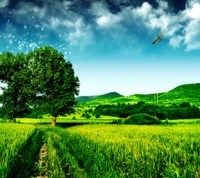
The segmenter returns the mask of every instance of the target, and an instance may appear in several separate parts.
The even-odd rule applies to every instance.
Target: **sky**
[[[137,94],[145,94],[161,92],[166,92],[182,84],[195,83],[200,83],[200,72],[199,68],[200,64],[200,0],[93,0],[0,0],[0,53],[4,51],[10,51],[14,53],[21,52],[26,53],[39,47],[48,44],[64,54],[66,60],[72,63],[76,75],[80,80],[80,91],[79,96],[99,95],[114,91],[126,96]],[[164,31],[163,38],[160,42],[153,44],[152,43],[162,31]]]

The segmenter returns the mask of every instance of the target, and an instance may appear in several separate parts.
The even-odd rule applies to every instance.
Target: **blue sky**
[[[200,5],[200,0],[149,0],[145,1],[141,0],[70,0],[1,0],[0,5],[0,52],[5,51],[12,51],[13,53],[22,52],[26,53],[43,45],[50,45],[54,47],[65,55],[66,60],[70,60],[76,73],[80,80],[80,95],[97,95],[115,91],[123,95],[142,94],[161,92],[168,91],[181,84],[194,83],[199,83],[200,69],[199,71],[200,61]],[[165,31],[162,41],[153,45],[152,43],[155,39],[163,30]]]

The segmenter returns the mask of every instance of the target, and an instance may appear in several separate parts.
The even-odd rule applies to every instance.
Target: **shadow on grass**
[[[34,165],[36,161],[39,157],[39,153],[40,149],[44,142],[43,135],[43,133],[37,129],[36,128],[35,133],[32,134],[32,135],[22,147],[18,153],[18,156],[14,159],[16,160],[9,165],[11,165],[11,169],[10,173],[8,177],[17,178],[30,178],[30,176],[34,174],[37,170],[34,170]]]

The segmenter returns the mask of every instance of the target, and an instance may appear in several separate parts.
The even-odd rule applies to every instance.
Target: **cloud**
[[[148,2],[144,2],[141,7],[133,8],[133,14],[136,14],[134,15],[139,16],[143,18],[147,18],[150,13],[151,13],[152,7]]]
[[[172,47],[176,48],[180,47],[180,46],[184,39],[184,37],[179,35],[180,36],[175,36],[170,39],[169,42],[169,43]]]
[[[160,9],[167,10],[168,8],[168,2],[163,0],[156,0],[156,1],[158,4]]]
[[[4,8],[9,5],[9,0],[1,0],[0,4],[0,8]]]
[[[181,11],[176,14],[172,13],[168,4],[168,1],[162,0],[156,0],[158,6],[155,8],[148,2],[143,2],[141,6],[132,6],[128,0],[118,0],[116,1],[112,0],[108,3],[106,0],[96,1],[87,1],[88,3],[87,9],[83,9],[80,11],[75,10],[80,0],[72,1],[59,1],[55,2],[51,0],[44,0],[42,6],[36,3],[24,1],[19,1],[15,9],[11,9],[11,18],[17,23],[22,25],[24,29],[21,29],[22,37],[21,41],[27,41],[28,36],[33,34],[27,34],[28,31],[32,31],[36,40],[32,40],[29,44],[33,44],[45,38],[48,39],[53,33],[54,37],[49,38],[55,41],[66,43],[73,47],[78,46],[82,49],[86,46],[92,45],[96,42],[99,42],[98,39],[105,38],[110,41],[110,38],[113,42],[111,45],[115,44],[124,49],[124,46],[129,48],[136,45],[141,35],[141,30],[150,34],[156,34],[160,31],[165,30],[164,38],[169,41],[169,45],[173,47],[173,48],[184,47],[186,51],[200,49],[199,39],[200,27],[198,20],[191,20],[186,10]],[[8,0],[2,0],[0,3],[0,8],[8,6],[9,2]],[[115,13],[111,10],[117,5],[118,9]],[[121,5],[121,3],[128,3],[125,5]],[[110,2],[114,6],[111,8]],[[10,40],[9,38],[9,43],[13,43]],[[140,42],[140,46],[142,46],[142,42]]]
[[[67,34],[66,33],[66,38],[70,43],[71,46],[79,46],[83,49],[86,46],[90,45],[94,43],[94,36],[90,25],[87,25],[84,23],[82,18],[78,18],[74,23],[73,29],[74,30],[70,31],[69,35]]]
[[[11,16],[15,22],[22,25],[25,28],[20,30],[20,33],[24,33],[27,31],[32,31],[35,38],[45,38],[49,38],[49,35],[54,35],[54,40],[51,36],[51,39],[58,42],[59,41],[72,46],[76,46],[80,45],[82,49],[83,47],[93,43],[94,37],[91,25],[84,22],[84,18],[77,13],[71,10],[70,7],[75,3],[71,1],[59,1],[55,2],[51,0],[44,0],[42,6],[36,3],[23,1],[23,2],[18,3],[16,8],[12,9]],[[31,41],[28,47],[38,45],[39,39],[36,41]],[[20,45],[21,50],[24,45]],[[42,44],[44,42],[40,40]]]
[[[107,28],[112,27],[121,21],[121,18],[120,17],[116,15],[109,14],[106,16],[102,16],[96,19],[98,20],[96,20],[97,24],[101,27],[103,27]]]
[[[105,28],[109,28],[116,27],[117,23],[118,25],[122,19],[121,18],[118,14],[112,14],[108,8],[106,3],[103,3],[103,1],[101,2],[96,2],[92,3],[91,10],[90,8],[89,12],[96,17],[96,24],[100,27]]]
[[[131,23],[135,25],[139,28],[142,29],[146,28],[147,30],[154,31],[160,29],[160,31],[165,31],[164,38],[169,39],[169,45],[173,47],[173,48],[177,48],[182,46],[186,48],[184,49],[187,51],[200,49],[200,20],[191,20],[186,10],[181,11],[176,14],[172,13],[170,13],[167,9],[169,8],[168,5],[167,1],[159,0],[157,0],[158,6],[157,8],[153,8],[148,2],[144,2],[141,6],[137,7],[127,7],[122,10],[122,12],[118,13],[119,18],[120,16],[121,22],[125,22],[129,24]]]
[[[194,50],[199,49],[200,49],[200,30],[199,32],[200,26],[200,21],[198,20],[192,20],[192,22],[191,20],[189,24],[188,22],[188,24],[185,28],[185,34],[184,43],[186,46],[186,51]]]

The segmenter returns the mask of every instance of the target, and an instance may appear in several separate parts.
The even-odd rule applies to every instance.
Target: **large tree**
[[[14,121],[16,117],[22,117],[29,112],[29,108],[28,102],[30,101],[29,89],[31,88],[30,83],[30,71],[28,65],[28,61],[25,55],[21,53],[16,54],[18,55],[13,55],[12,53],[8,52],[0,54],[0,81],[6,84],[6,86],[0,88],[4,91],[0,98],[2,104],[2,110],[4,113],[4,117]]]
[[[43,112],[52,114],[52,126],[56,126],[56,120],[57,116],[69,114],[74,112],[73,106],[76,102],[75,99],[75,95],[78,95],[79,91],[79,79],[75,74],[71,63],[65,60],[63,54],[55,49],[49,46],[44,46],[34,51],[29,53],[28,56],[30,63],[30,67],[32,76],[31,79],[31,83],[36,93],[38,100],[37,104],[42,108]]]

